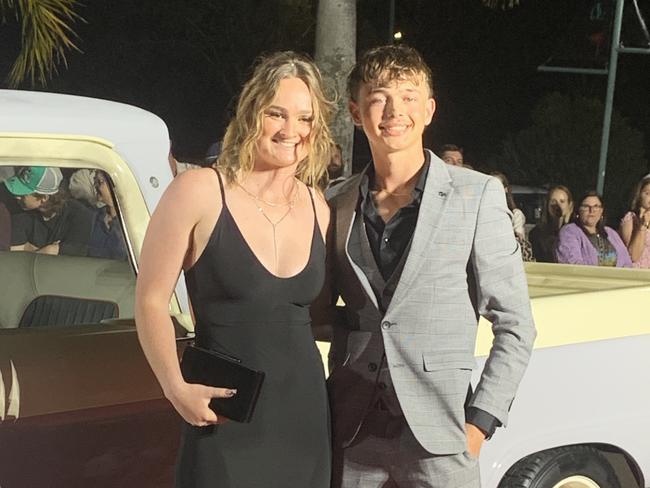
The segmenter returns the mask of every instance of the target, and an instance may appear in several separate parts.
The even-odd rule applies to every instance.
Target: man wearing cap
[[[16,175],[4,181],[5,187],[16,199],[25,212],[12,216],[11,250],[31,251],[45,254],[86,256],[93,220],[93,213],[78,201],[67,197],[67,193],[61,186],[63,176],[59,168],[38,166],[20,168]]]

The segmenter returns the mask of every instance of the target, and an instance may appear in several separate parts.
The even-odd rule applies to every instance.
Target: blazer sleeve
[[[491,322],[494,339],[479,382],[468,406],[478,408],[496,417],[502,424],[506,426],[508,412],[528,363],[536,334],[528,293],[527,283],[520,249],[515,239],[502,185],[495,178],[490,178],[484,187],[478,212],[471,258],[477,289],[477,306],[479,314]]]

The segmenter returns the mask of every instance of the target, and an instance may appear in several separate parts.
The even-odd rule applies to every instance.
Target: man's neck
[[[402,188],[409,183],[414,183],[415,178],[425,161],[425,155],[422,146],[413,149],[383,155],[379,155],[373,152],[373,163],[375,171],[375,182],[378,187],[388,190],[390,192]]]

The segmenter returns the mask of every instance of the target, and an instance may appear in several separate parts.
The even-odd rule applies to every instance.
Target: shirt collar
[[[425,160],[419,172],[419,175],[415,185],[412,191],[413,202],[419,203],[421,200],[422,194],[424,190],[430,166],[430,152],[425,150],[424,152]],[[375,177],[375,171],[374,166],[371,162],[368,166],[366,171],[361,180],[359,185],[360,197],[363,204],[370,195],[370,189]]]

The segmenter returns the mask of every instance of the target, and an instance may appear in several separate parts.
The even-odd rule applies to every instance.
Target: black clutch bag
[[[184,351],[181,363],[181,369],[184,379],[189,383],[195,383],[215,387],[236,389],[237,393],[231,398],[213,398],[210,403],[210,408],[218,415],[235,421],[247,423],[251,421],[256,404],[265,376],[264,372],[254,370],[242,365],[239,359],[217,352],[190,345]]]

